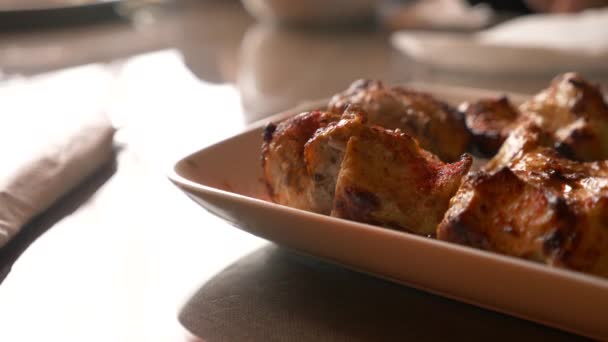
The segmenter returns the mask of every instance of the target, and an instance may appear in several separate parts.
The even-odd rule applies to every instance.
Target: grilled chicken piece
[[[438,238],[514,256],[526,258],[602,276],[608,276],[608,161],[590,162],[580,162],[565,158],[554,149],[546,146],[548,138],[544,136],[542,130],[532,122],[519,128],[511,134],[498,153],[481,172],[465,180],[455,197],[450,201],[450,208],[437,230]]]
[[[556,149],[571,158],[583,161],[587,161],[608,159],[608,107],[598,86],[589,83],[576,73],[566,73],[555,78],[549,87],[531,99],[520,106],[520,112],[534,121],[550,134],[555,143]]]
[[[366,118],[365,113],[349,110],[343,114],[341,120],[331,123],[324,128],[317,131],[304,146],[304,158],[307,174],[311,176],[312,180],[310,193],[316,204],[317,212],[329,215],[333,205],[336,180],[343,158],[347,143],[352,136],[358,135],[366,128],[365,125]]]
[[[336,184],[334,205],[331,215],[337,217],[383,226],[427,236],[433,236],[437,226],[448,207],[449,200],[457,190],[463,177],[471,166],[472,158],[468,155],[463,155],[459,161],[452,164],[445,164],[429,153],[421,149],[416,140],[406,134],[396,131],[386,130],[379,127],[364,127],[360,134],[351,137],[348,141]]]
[[[379,81],[358,80],[354,82],[347,90],[340,94],[335,95],[329,102],[328,110],[337,113],[341,113],[350,105],[356,105],[368,114],[369,123],[381,126],[388,129],[399,129],[417,139],[421,147],[430,151],[445,161],[455,161],[465,152],[469,144],[470,137],[459,112],[447,104],[436,99],[429,94],[399,87],[386,87]]]
[[[543,148],[552,145],[552,138],[540,127],[535,122],[528,120],[523,120],[508,136],[494,157],[487,162],[481,169],[488,172],[496,171],[502,168],[511,166],[527,153],[539,148]]]
[[[484,155],[491,156],[496,153],[509,134],[514,128],[519,117],[519,112],[506,97],[501,97],[497,99],[493,98],[488,98],[473,102],[465,102],[459,106],[459,110],[464,114],[466,126],[472,136],[474,146]]]
[[[444,218],[437,228],[437,239],[448,241],[518,257],[551,263],[571,235],[570,228],[575,221],[574,215],[570,212],[564,202],[546,192],[523,181],[507,168],[503,168],[494,173],[481,172],[469,176],[450,202],[450,206]]]
[[[544,189],[565,202],[571,212],[575,215],[575,219],[571,226],[570,235],[560,236],[559,239],[565,239],[562,246],[555,242],[555,249],[560,257],[554,262],[558,265],[602,276],[608,276],[608,161],[586,162],[575,161],[564,158],[553,149],[541,147],[525,154],[512,164],[511,168],[518,177],[539,188]]]
[[[312,180],[307,172],[304,160],[304,145],[315,132],[319,128],[327,126],[331,122],[339,120],[340,116],[333,113],[316,111],[299,114],[277,125],[269,124],[264,131],[264,141],[262,151],[262,165],[269,195],[274,202],[301,209],[316,212],[320,211],[311,192]]]
[[[437,224],[447,209],[449,199],[456,191],[472,162],[472,158],[466,154],[457,163],[445,164],[432,154],[420,148],[416,140],[404,133],[366,124],[366,116],[364,112],[349,110],[339,118],[334,114],[319,111],[301,114],[276,126],[268,126],[265,133],[265,141],[262,154],[264,171],[270,195],[274,202],[297,208],[363,222],[381,225],[425,235],[433,235]],[[373,207],[363,200],[364,193],[374,203]]]

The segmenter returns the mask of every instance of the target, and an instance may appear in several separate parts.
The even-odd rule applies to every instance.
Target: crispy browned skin
[[[499,170],[504,167],[508,167],[518,160],[526,154],[538,148],[551,146],[552,140],[548,134],[534,122],[527,120],[518,125],[509,135],[493,158],[488,161],[482,168],[482,170],[490,172]]]
[[[458,109],[464,114],[466,126],[472,135],[474,144],[479,151],[487,155],[494,154],[512,130],[516,129],[521,122],[533,121],[547,134],[550,144],[563,154],[573,159],[584,161],[608,159],[608,107],[598,86],[591,84],[576,73],[565,73],[555,78],[547,89],[543,90],[535,96],[521,105],[517,111],[506,98],[496,99],[484,99],[474,102],[462,104]]]
[[[473,102],[465,102],[458,109],[464,114],[466,126],[472,136],[474,145],[478,151],[487,156],[491,156],[496,153],[511,131],[514,127],[519,116],[519,112],[506,97],[496,98],[491,98],[483,99]]]
[[[454,194],[473,161],[467,154],[454,164],[445,164],[432,154],[420,148],[416,140],[404,133],[366,124],[365,112],[348,111],[339,118],[333,114],[319,111],[301,114],[278,125],[267,127],[262,157],[265,176],[271,197],[275,202],[297,208],[373,224],[381,225],[425,235],[433,235],[436,226],[446,210],[450,197]],[[372,208],[361,199],[365,191],[378,202]]]
[[[337,217],[384,226],[427,236],[434,236],[435,229],[448,207],[449,200],[455,193],[472,162],[470,155],[463,155],[460,161],[450,164],[445,164],[419,147],[416,140],[404,133],[387,130],[377,127],[365,127],[359,134],[349,139],[336,183],[334,206],[331,215]]]
[[[588,162],[578,162],[561,157],[554,149],[540,147],[524,155],[516,161],[512,162],[511,168],[518,177],[535,186],[544,189],[565,202],[568,209],[574,215],[575,219],[570,225],[570,235],[558,236],[559,240],[554,243],[557,256],[552,262],[557,265],[602,276],[608,276],[608,161]]]
[[[598,86],[589,83],[576,73],[566,73],[555,78],[549,87],[519,107],[521,112],[542,127],[552,138],[557,150],[571,158],[583,161],[587,161],[608,159],[608,107]]]
[[[333,113],[314,111],[300,114],[282,122],[278,126],[273,124],[268,125],[264,132],[264,141],[262,151],[262,165],[269,195],[274,202],[309,211],[320,212],[315,200],[311,195],[312,180],[306,170],[304,159],[304,145],[314,133],[318,129],[327,125],[331,122],[338,120],[339,116]]]
[[[366,115],[362,112],[355,112],[347,111],[340,120],[329,124],[324,128],[319,130],[309,139],[304,148],[304,159],[307,173],[311,176],[312,180],[311,189],[310,193],[316,204],[318,212],[329,215],[331,211],[333,203],[337,176],[341,165],[348,140],[353,136],[359,135],[365,128]]]
[[[445,164],[421,146],[437,151],[445,159],[453,161],[468,144],[467,131],[463,139],[454,123],[460,120],[451,108],[428,95],[400,88],[386,88],[379,82],[360,81],[332,99],[327,112],[316,111],[301,114],[278,125],[270,125],[265,129],[262,162],[268,190],[273,201],[293,207],[428,236],[436,235],[440,239],[602,276],[608,276],[608,140],[608,108],[598,88],[586,82],[578,75],[570,73],[557,77],[550,86],[516,110],[504,99],[479,101],[462,108],[467,120],[467,125],[481,151],[492,153],[502,144],[493,158],[478,172],[465,176],[471,165],[471,156],[465,155],[452,164]],[[385,129],[374,124],[396,129]]]
[[[437,229],[438,239],[457,243],[518,257],[539,261],[551,262],[564,241],[571,235],[570,227],[574,222],[574,217],[563,202],[540,189],[524,182],[516,176],[506,167],[494,173],[479,172],[468,177],[450,202],[450,207]]]
[[[580,162],[565,158],[554,149],[546,146],[548,139],[540,128],[532,122],[519,128],[511,134],[498,153],[481,172],[467,179],[450,203],[450,208],[438,228],[438,238],[501,253],[530,259],[602,276],[608,276],[608,161]]]
[[[355,82],[343,93],[335,95],[329,102],[328,110],[341,114],[350,105],[355,105],[366,112],[370,123],[389,129],[399,129],[417,139],[421,146],[435,154],[445,161],[455,161],[465,152],[469,144],[470,137],[459,112],[447,104],[436,99],[429,94],[400,87],[386,87],[379,81],[360,80]]]

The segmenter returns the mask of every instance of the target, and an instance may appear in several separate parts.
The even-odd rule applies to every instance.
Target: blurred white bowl
[[[382,35],[377,33],[327,33],[318,31],[288,30],[272,25],[258,23],[248,30],[241,45],[237,83],[246,115],[246,121],[251,122],[273,113],[293,107],[305,100],[324,98],[348,87],[351,82],[359,78],[381,79],[391,83],[404,79],[403,73],[393,69],[391,60],[392,52],[391,46],[385,42]]]

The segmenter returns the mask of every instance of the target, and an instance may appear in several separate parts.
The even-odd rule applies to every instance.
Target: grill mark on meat
[[[358,209],[365,213],[367,213],[376,210],[380,207],[380,201],[376,195],[368,191],[363,190],[353,187],[345,187],[345,193],[348,198],[348,200],[355,204]]]
[[[276,131],[277,125],[271,122],[272,123],[268,123],[264,128],[263,133],[263,141],[267,143],[268,143],[272,140],[274,132]]]
[[[379,209],[380,207],[380,200],[374,193],[355,187],[346,187],[344,189],[343,196],[337,197],[336,196],[334,206],[335,210],[339,211],[341,217],[347,217],[356,221],[374,224],[373,222],[370,222],[370,213]]]

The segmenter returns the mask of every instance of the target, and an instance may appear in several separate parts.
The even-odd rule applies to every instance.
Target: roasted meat
[[[570,158],[585,161],[608,159],[608,107],[599,88],[583,79],[580,75],[573,73],[565,73],[555,78],[549,87],[524,103],[517,110],[506,98],[494,99],[484,99],[474,102],[468,102],[461,105],[458,109],[465,115],[465,123],[473,138],[474,145],[481,152],[487,155],[493,155],[512,130],[516,129],[521,123],[531,121],[537,124],[548,136],[550,144],[563,154]]]
[[[599,87],[589,83],[576,73],[566,73],[555,78],[549,87],[519,107],[522,114],[535,122],[552,137],[556,149],[571,158],[583,161],[587,161],[608,159],[608,106],[605,101]]]
[[[503,168],[494,173],[481,172],[468,176],[462,186],[451,200],[449,209],[437,229],[437,239],[444,240],[509,255],[539,261],[546,261],[550,263],[557,253],[556,252],[571,234],[570,227],[576,220],[564,202],[546,192],[521,180],[509,168]]]
[[[520,123],[509,135],[493,158],[488,161],[482,168],[485,171],[496,171],[504,167],[508,167],[518,160],[526,154],[536,149],[552,146],[552,139],[545,131],[534,122],[528,120]]]
[[[462,104],[458,112],[427,94],[398,87],[385,87],[381,82],[357,81],[346,91],[333,97],[326,111],[305,112],[277,125],[268,125],[264,132],[262,163],[268,191],[274,202],[301,209],[418,234],[587,273],[608,277],[608,107],[599,89],[571,72],[554,79],[550,86],[516,109],[506,98],[488,99]],[[478,151],[494,157],[469,174],[473,159],[465,152],[471,138]],[[454,161],[449,165],[441,160]]]
[[[429,94],[400,87],[385,87],[382,82],[376,81],[360,80],[355,82],[343,93],[335,95],[329,102],[328,110],[337,113],[342,113],[349,105],[354,105],[360,108],[368,114],[369,123],[389,129],[399,129],[417,139],[421,147],[435,154],[445,161],[455,161],[465,152],[469,145],[470,137],[459,112],[447,104],[436,99]]]
[[[472,158],[466,154],[457,163],[445,164],[432,154],[420,148],[417,141],[405,133],[367,124],[366,113],[350,109],[339,117],[328,112],[313,112],[301,114],[278,125],[267,128],[263,152],[263,164],[269,191],[273,201],[293,207],[353,220],[380,225],[424,235],[433,235],[437,224],[446,210],[450,198],[456,191],[472,162]]]
[[[339,120],[340,116],[333,113],[318,111],[313,111],[300,114],[284,121],[277,125],[269,124],[264,131],[264,141],[262,151],[262,165],[269,195],[274,202],[301,209],[317,212],[321,212],[315,199],[312,195],[312,180],[307,171],[304,159],[304,145],[315,132],[319,128],[326,126],[331,122]]]
[[[467,178],[450,203],[450,208],[437,230],[437,238],[515,256],[608,277],[608,161],[581,162],[565,158],[557,150],[546,146],[549,140],[534,122],[520,127],[510,135],[495,158],[480,172]]]
[[[468,155],[463,155],[459,161],[452,164],[445,164],[429,153],[420,148],[416,140],[406,134],[377,127],[364,128],[360,134],[349,139],[336,183],[334,206],[331,215],[337,217],[388,227],[427,236],[434,235],[436,227],[447,209],[449,201],[459,187],[462,177],[467,173],[473,159]]]
[[[515,106],[505,97],[499,98],[489,98],[471,102],[466,102],[460,105],[459,109],[464,115],[467,128],[471,134],[473,140],[473,144],[479,152],[486,156],[491,156],[496,153],[516,124],[519,117],[519,113]]]
[[[348,141],[353,136],[359,135],[365,129],[369,128],[365,126],[366,117],[365,113],[358,111],[347,110],[342,116],[341,120],[331,123],[324,128],[317,131],[304,146],[304,159],[306,167],[306,171],[312,180],[310,193],[316,204],[317,212],[329,215],[333,205],[336,181],[342,162]]]

